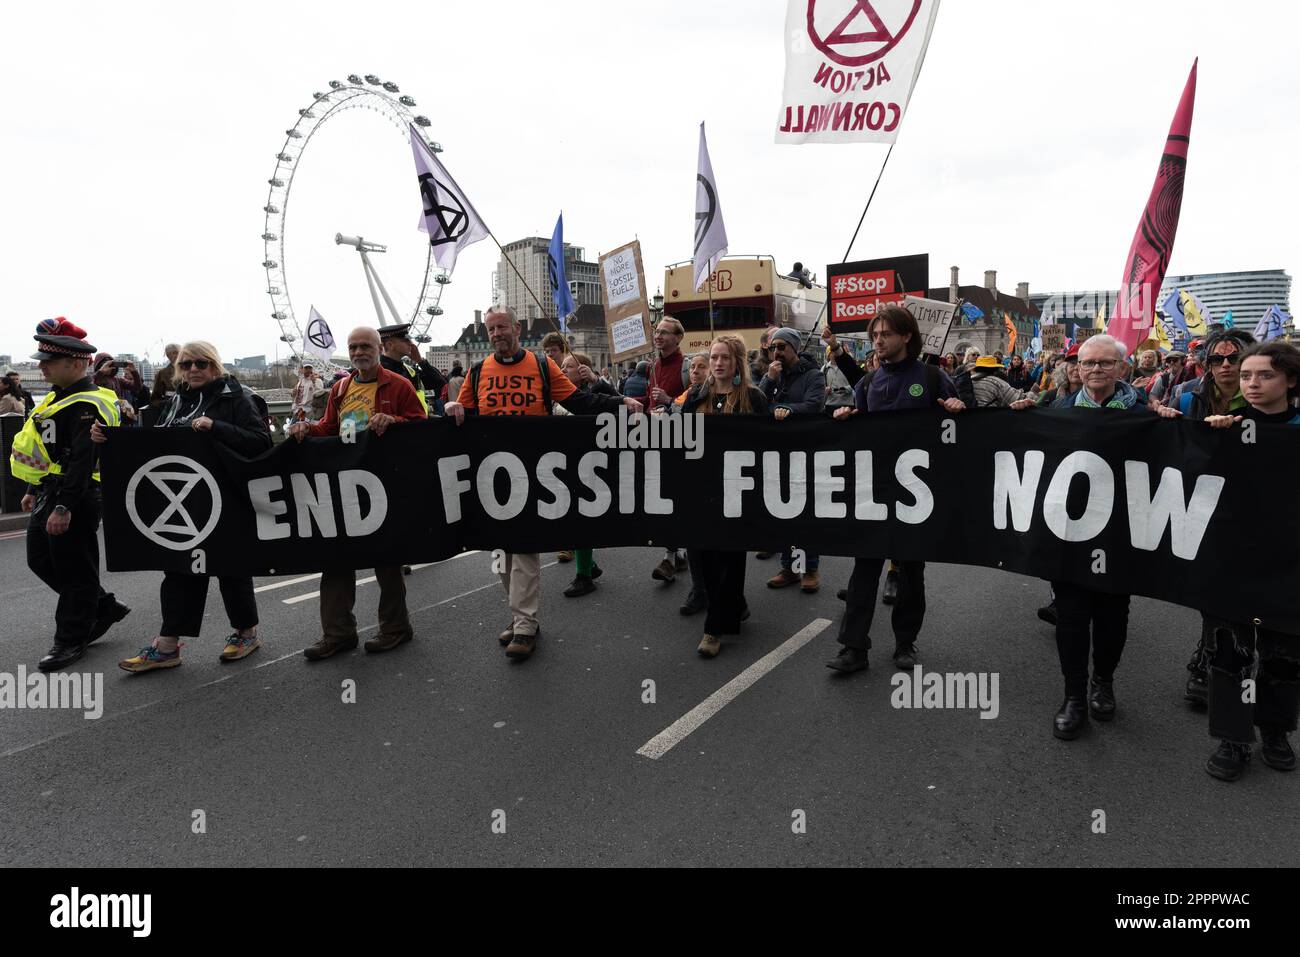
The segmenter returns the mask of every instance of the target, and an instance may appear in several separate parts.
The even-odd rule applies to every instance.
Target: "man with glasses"
[[[665,316],[654,329],[654,344],[659,354],[649,369],[647,391],[648,404],[650,408],[670,409],[678,397],[686,391],[689,384],[689,370],[680,348],[685,330],[678,320]],[[687,569],[688,561],[685,553],[675,547],[668,547],[662,560],[652,572],[652,579],[672,583],[677,573]]]
[[[773,411],[785,410],[784,415],[778,415],[778,421],[791,413],[819,413],[824,409],[826,394],[826,380],[817,363],[807,356],[799,353],[800,335],[792,329],[779,328],[769,336],[770,361],[766,375],[758,384]],[[803,568],[797,573],[794,569],[794,549],[788,545],[781,553],[781,570],[766,583],[769,588],[778,589],[801,583],[803,593],[813,594],[820,588],[819,555],[806,552]]]
[[[1164,370],[1152,383],[1148,391],[1151,398],[1156,400],[1165,401],[1171,397],[1174,389],[1186,380],[1186,353],[1179,351],[1172,351],[1164,359]]]
[[[1126,643],[1130,596],[1088,588],[1072,582],[1056,580],[1051,583],[1057,615],[1056,634],[1058,653],[1065,684],[1065,700],[1055,716],[1053,734],[1064,741],[1078,738],[1090,715],[1101,722],[1114,719],[1116,708],[1112,679]],[[1143,410],[1138,391],[1122,379],[1126,366],[1126,350],[1114,337],[1102,334],[1090,339],[1079,348],[1079,367],[1083,388],[1058,400],[1052,408]],[[1032,399],[1012,404],[1013,410],[1033,407]],[[1089,655],[1091,650],[1094,670],[1089,678]]]
[[[309,437],[337,436],[344,430],[354,435],[364,431],[380,439],[392,425],[426,418],[426,412],[410,376],[381,366],[381,334],[371,327],[357,327],[347,338],[348,354],[354,370],[351,376],[338,381],[330,390],[324,416],[319,422],[298,421],[289,426],[288,435],[300,442]],[[316,661],[356,648],[358,641],[357,624],[354,612],[356,581],[354,568],[331,568],[323,572],[320,581],[320,617],[322,637],[303,651],[307,660]],[[413,639],[401,564],[374,568],[380,594],[378,608],[379,632],[363,644],[369,653],[389,651]]]

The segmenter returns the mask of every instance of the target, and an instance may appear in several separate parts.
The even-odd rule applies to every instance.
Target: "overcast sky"
[[[265,291],[261,210],[285,131],[330,79],[374,72],[417,99],[448,166],[501,242],[550,232],[562,207],[568,240],[595,254],[640,237],[650,286],[660,285],[663,265],[690,257],[698,125],[704,119],[732,253],[773,253],[784,268],[799,258],[820,274],[841,258],[887,148],[881,144],[778,146],[773,141],[783,80],[785,0],[514,1],[208,4],[74,2],[15,5],[7,11],[0,52],[9,83],[1,157],[2,352],[27,355],[37,320],[63,314],[84,326],[102,350],[160,354],[162,341],[209,338],[229,357],[283,351]],[[1006,291],[1115,288],[1192,60],[1201,57],[1183,213],[1171,273],[1297,267],[1296,109],[1300,86],[1294,55],[1300,12],[1285,2],[945,0],[897,147],[852,258],[929,252],[932,285],[946,285],[951,264],[972,284],[994,267]],[[339,230],[389,244],[375,264],[405,311],[418,293],[425,253],[410,148],[377,114],[354,112],[325,125],[300,163],[286,232],[288,283],[302,323],[312,302],[339,331],[375,320],[357,255],[332,242]],[[489,240],[464,251],[431,334],[446,343],[487,303],[499,253]]]

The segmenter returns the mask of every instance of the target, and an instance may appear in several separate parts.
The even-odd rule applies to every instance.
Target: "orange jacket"
[[[408,378],[378,367],[378,386],[376,392],[376,412],[391,415],[400,421],[407,421],[425,419],[427,415]],[[337,382],[330,390],[324,417],[318,422],[309,424],[308,434],[312,436],[336,436],[339,430],[338,408],[353,378],[349,377]]]

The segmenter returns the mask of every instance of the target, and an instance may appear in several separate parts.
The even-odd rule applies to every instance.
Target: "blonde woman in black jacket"
[[[178,354],[175,379],[177,391],[161,410],[156,428],[187,428],[205,434],[243,457],[254,457],[271,448],[272,442],[267,426],[240,383],[225,371],[215,347],[204,341],[186,343]],[[160,587],[162,622],[158,636],[135,656],[118,663],[123,670],[135,673],[180,666],[180,637],[198,637],[202,623],[210,576],[166,571]],[[227,638],[220,660],[233,662],[250,654],[262,644],[257,636],[258,614],[252,577],[218,576],[220,590],[233,633]],[[103,441],[103,430],[95,430],[99,436],[95,441]]]

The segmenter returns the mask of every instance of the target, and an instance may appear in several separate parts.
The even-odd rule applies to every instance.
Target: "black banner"
[[[259,576],[441,560],[468,548],[531,552],[570,546],[668,545],[750,550],[790,544],[811,552],[990,566],[1109,591],[1145,595],[1291,633],[1300,633],[1300,501],[1288,487],[1300,464],[1300,429],[1251,423],[1227,431],[1113,410],[994,410],[950,416],[928,411],[859,416],[841,424],[826,417],[618,416],[539,418],[468,418],[462,427],[443,419],[394,427],[384,436],[287,441],[257,460],[243,460],[203,434],[179,430],[114,429],[103,457],[107,559],[110,570],[164,569]]]

